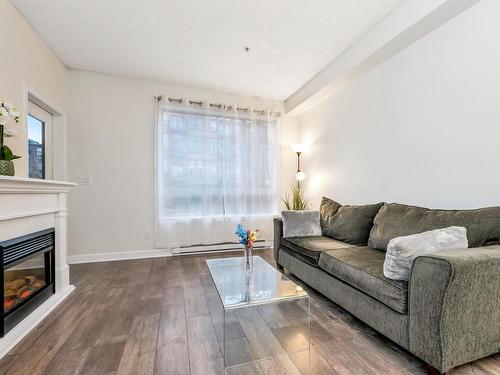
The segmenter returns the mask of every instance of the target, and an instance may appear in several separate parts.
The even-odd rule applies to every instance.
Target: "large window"
[[[276,119],[244,117],[225,113],[202,113],[175,111],[163,107],[160,111],[158,131],[157,173],[158,185],[158,217],[163,218],[174,218],[270,215],[275,214],[277,209],[276,186]]]

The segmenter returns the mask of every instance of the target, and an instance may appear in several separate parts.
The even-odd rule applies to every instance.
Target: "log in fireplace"
[[[0,243],[1,276],[0,281],[3,285],[3,293],[0,298],[3,306],[3,318],[0,323],[0,337],[2,337],[16,325],[46,300],[55,293],[55,233],[54,228],[51,228],[9,240]]]

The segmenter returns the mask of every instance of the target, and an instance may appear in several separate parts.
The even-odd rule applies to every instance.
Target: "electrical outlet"
[[[91,182],[91,177],[89,176],[81,176],[80,179],[80,185],[91,185],[92,181]]]
[[[152,233],[148,231],[145,231],[144,234],[144,240],[151,240],[152,238]]]

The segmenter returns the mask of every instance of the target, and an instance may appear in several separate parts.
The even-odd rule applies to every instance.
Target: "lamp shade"
[[[305,145],[301,144],[295,144],[293,145],[292,146],[292,150],[297,153],[301,153],[304,152],[305,148]]]
[[[306,178],[306,174],[302,171],[301,170],[297,171],[296,175],[296,179],[297,181],[301,181],[305,179]]]

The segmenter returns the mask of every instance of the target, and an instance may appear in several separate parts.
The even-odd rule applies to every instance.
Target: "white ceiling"
[[[243,94],[285,100],[365,32],[400,4],[403,0],[214,0],[11,0],[25,16],[35,29],[68,67],[100,72],[152,79]],[[250,47],[250,52],[244,53],[244,46]]]

